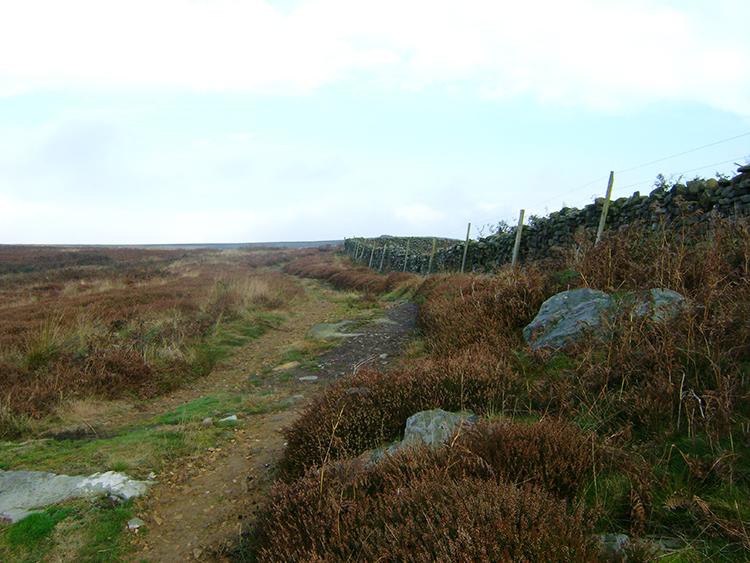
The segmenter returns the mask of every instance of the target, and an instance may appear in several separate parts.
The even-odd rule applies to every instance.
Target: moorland
[[[750,401],[747,372],[750,365],[750,222],[716,218],[707,227],[671,229],[636,224],[607,234],[597,246],[587,234],[542,260],[498,268],[490,274],[439,273],[425,277],[397,272],[381,274],[331,249],[243,249],[223,252],[0,248],[0,359],[2,467],[67,471],[113,468],[136,474],[174,472],[180,460],[239,441],[243,425],[269,413],[287,413],[262,502],[231,542],[193,558],[250,561],[746,561],[750,542]],[[49,509],[32,525],[13,524],[0,530],[0,553],[10,561],[149,559],[123,525],[140,505],[73,504]],[[385,366],[369,363],[321,383],[302,405],[294,404],[300,382],[273,368],[294,361],[312,365],[335,344],[312,341],[305,334],[311,323],[345,319],[368,320],[405,299],[417,305],[417,332],[397,361]],[[547,298],[581,286],[617,294],[663,288],[684,294],[687,305],[667,320],[623,314],[607,338],[594,335],[562,349],[531,349],[521,334]],[[365,454],[400,439],[409,415],[436,408],[477,413],[481,421],[440,447],[405,450],[372,464]],[[298,338],[269,348],[266,366],[255,366],[232,391],[201,396],[200,384],[252,360],[253,345],[298,326]],[[94,405],[108,405],[118,428],[92,425],[90,440],[63,439],[73,417]],[[202,426],[200,421],[231,409],[245,416],[237,424]],[[164,413],[152,405],[192,388],[191,400]],[[82,538],[66,546],[60,531],[77,529]],[[143,536],[160,533],[154,525]],[[310,310],[327,313],[314,319]]]

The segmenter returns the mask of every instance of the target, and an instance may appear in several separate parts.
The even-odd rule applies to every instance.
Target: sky
[[[614,198],[651,192],[658,173],[674,180],[735,174],[737,166],[750,162],[750,17],[748,0],[195,0],[0,0],[0,244],[175,244],[334,240],[356,236],[437,236],[463,239],[470,222],[473,236],[488,235],[501,220],[514,225],[520,212],[542,216],[566,206],[582,207],[605,194],[610,171],[615,171]]]

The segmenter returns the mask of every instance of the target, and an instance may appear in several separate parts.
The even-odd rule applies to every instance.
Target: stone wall
[[[658,187],[647,196],[641,196],[639,192],[610,202],[605,230],[614,230],[638,222],[644,223],[654,230],[661,227],[673,228],[700,223],[707,224],[712,217],[741,218],[750,216],[750,165],[740,166],[736,176],[731,179],[697,179],[685,184],[678,183],[670,188]],[[523,260],[544,258],[555,247],[565,247],[573,243],[576,233],[597,231],[605,198],[600,198],[584,208],[564,208],[545,217],[531,217],[528,224],[523,228],[519,258]],[[378,239],[351,238],[344,241],[344,251],[358,258],[366,265],[372,264],[372,269],[387,271],[407,271],[427,275],[432,238],[413,237],[407,257],[405,239],[382,237]],[[515,241],[515,229],[469,242],[465,271],[490,271],[512,260],[512,253]],[[464,249],[464,241],[446,246],[444,238],[444,246],[435,252],[431,272],[460,270]]]

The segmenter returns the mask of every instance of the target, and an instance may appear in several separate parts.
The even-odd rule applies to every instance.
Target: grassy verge
[[[104,563],[121,561],[123,555],[127,553],[129,546],[127,539],[121,532],[132,515],[129,504],[114,504],[103,498],[92,501],[72,501],[51,507],[38,514],[33,514],[17,523],[0,529],[0,556],[5,561],[21,561],[25,562],[75,560],[84,563]]]
[[[89,435],[84,439],[46,438],[0,443],[0,468],[7,470],[35,470],[59,473],[82,474],[112,470],[124,472],[143,479],[151,472],[160,473],[164,463],[195,454],[232,438],[234,424],[220,423],[221,419],[233,415],[241,417],[270,412],[289,405],[277,396],[264,392],[227,392],[209,395],[185,404],[166,414],[135,424],[117,429],[117,434],[110,436]]]

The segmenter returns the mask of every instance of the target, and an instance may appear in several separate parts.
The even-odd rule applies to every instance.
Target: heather
[[[490,275],[435,274],[411,285],[408,294],[420,305],[418,349],[391,371],[362,370],[329,386],[285,432],[287,444],[278,485],[264,509],[248,550],[260,561],[281,560],[485,561],[598,560],[741,561],[750,547],[747,525],[750,514],[748,435],[750,420],[748,327],[750,228],[746,220],[714,220],[680,228],[638,224],[607,234],[597,246],[586,232],[577,234],[574,246],[558,249],[544,260],[498,269]],[[581,342],[559,349],[531,350],[521,334],[545,300],[561,291],[579,287],[598,289],[623,298],[621,310],[606,338],[593,334]],[[401,439],[408,416],[432,408],[473,411],[486,421],[442,446],[403,453],[374,462],[372,453]],[[387,295],[387,276],[357,265],[331,262],[316,272],[311,262],[295,272],[331,280],[369,280],[357,289]],[[670,289],[685,295],[687,305],[672,317],[657,320],[635,314],[630,296],[658,288]],[[594,534],[626,534],[632,541],[624,551],[608,554],[590,547]],[[530,529],[562,547],[559,552],[525,531]],[[537,503],[551,512],[538,512]]]
[[[125,397],[141,400],[160,395],[206,374],[235,348],[281,323],[279,313],[289,308],[305,292],[290,278],[270,268],[311,251],[307,250],[283,251],[277,249],[225,251],[102,248],[90,249],[65,249],[50,247],[0,247],[0,412],[0,434],[7,438],[23,434],[27,420],[50,415],[61,403],[73,399],[116,399]]]

